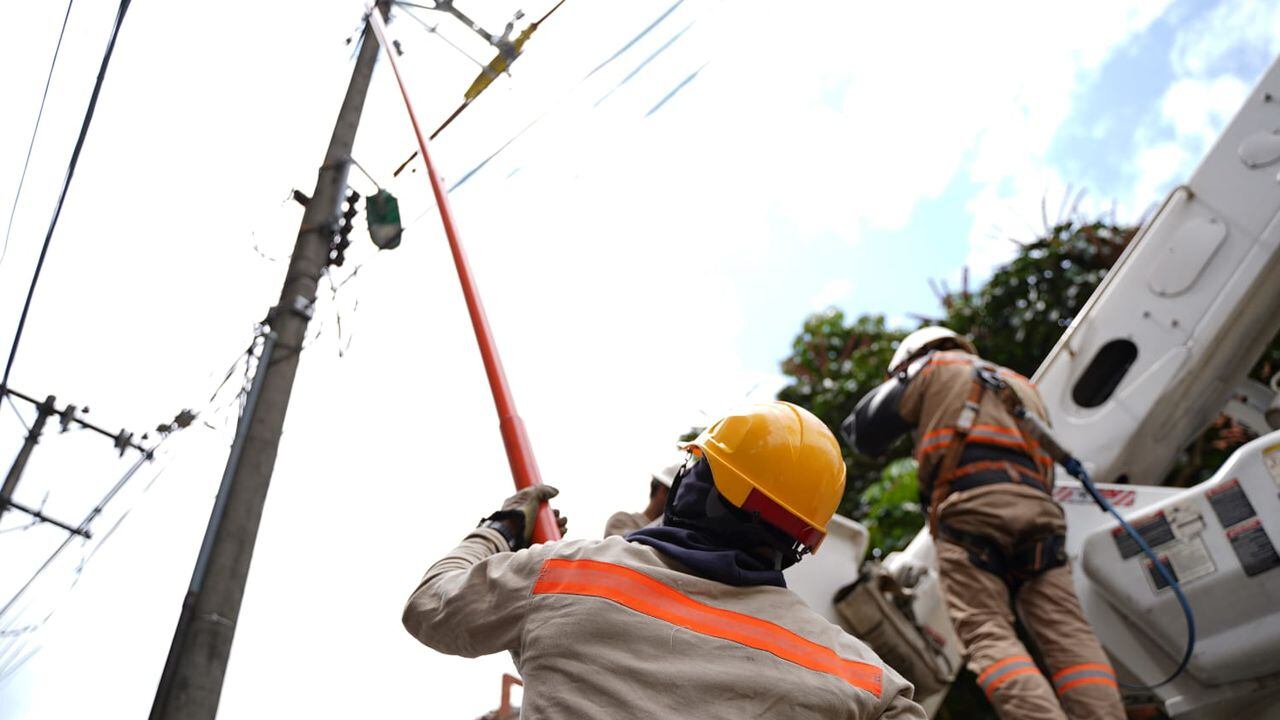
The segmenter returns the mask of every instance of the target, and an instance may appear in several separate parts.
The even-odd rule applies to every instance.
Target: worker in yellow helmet
[[[783,569],[819,547],[844,488],[845,466],[835,438],[817,417],[795,405],[777,402],[747,408],[719,420],[687,446],[689,457],[674,479],[661,525],[598,540],[570,540],[527,547],[538,503],[557,494],[547,485],[521,490],[429,571],[404,608],[404,625],[418,640],[440,652],[469,657],[511,650],[525,684],[522,712],[530,718],[663,718],[736,719],[744,717],[925,719],[924,711],[911,699],[912,687],[861,642],[829,623],[784,586]]]
[[[865,454],[880,455],[902,434],[913,431],[921,498],[936,545],[940,581],[956,631],[968,651],[968,665],[1002,719],[1121,719],[1125,717],[1114,672],[1084,616],[1074,590],[1065,552],[1065,517],[1052,495],[1054,462],[1021,427],[1011,402],[1047,421],[1047,413],[1036,389],[1022,376],[981,359],[971,341],[948,329],[935,326],[914,331],[901,342],[890,363],[888,380],[865,396],[841,426],[850,445]],[[1043,673],[1013,629],[1015,610],[1038,647],[1047,670]]]

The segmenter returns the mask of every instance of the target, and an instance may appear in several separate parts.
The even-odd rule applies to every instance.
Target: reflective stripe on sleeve
[[[844,659],[829,648],[806,639],[776,624],[751,616],[711,606],[695,600],[633,569],[605,562],[586,560],[549,559],[544,564],[533,589],[535,595],[555,594],[594,597],[610,600],[639,613],[700,634],[723,639],[772,654],[781,659],[807,669],[836,677],[859,689],[881,696],[882,669],[875,665]]]
[[[1071,666],[1064,668],[1053,675],[1052,680],[1058,695],[1060,696],[1076,687],[1093,684],[1102,684],[1111,687],[1118,687],[1114,672],[1110,666],[1102,663],[1085,663]]]
[[[949,428],[942,428],[925,434],[919,441],[917,451],[917,459],[920,460],[929,453],[944,449],[950,444],[954,437],[954,431]]]
[[[1029,656],[1011,656],[998,661],[990,666],[979,675],[977,681],[989,699],[995,690],[1006,681],[1016,676],[1040,672]]]

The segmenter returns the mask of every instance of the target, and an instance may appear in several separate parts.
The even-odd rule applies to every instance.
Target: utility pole
[[[253,403],[246,406],[193,577],[150,715],[152,720],[211,720],[215,717],[258,530],[307,325],[313,313],[317,285],[327,264],[340,221],[353,144],[380,45],[366,23],[363,42],[312,197],[308,200],[278,304],[268,314],[272,352],[265,347],[256,371]],[[390,0],[378,0],[377,11],[388,16]]]
[[[9,471],[0,490],[0,517],[6,511],[12,502],[12,496],[30,457],[48,419],[55,411],[55,396],[48,396],[44,402],[36,404],[37,412],[37,417],[31,425],[23,445]]]

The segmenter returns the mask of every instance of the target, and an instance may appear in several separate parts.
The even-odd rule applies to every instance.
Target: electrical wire
[[[141,467],[166,440],[162,439],[150,453],[142,455],[107,492],[89,512],[77,527],[82,530],[86,529],[98,515],[102,513],[105,507],[116,495]],[[38,578],[57,558],[78,535],[68,533],[66,538],[50,555],[40,567],[15,593],[0,610],[1,619],[25,593]]]
[[[108,43],[103,56],[99,71],[64,178],[62,185],[38,259],[18,323],[0,384],[0,391],[7,387],[12,368],[25,326],[36,287],[38,283],[53,235],[91,123],[110,60],[112,56],[123,20],[131,0],[121,0]]]
[[[7,253],[13,223],[19,200],[21,196],[34,146],[43,115],[48,93],[67,25],[74,0],[69,0],[65,12],[54,53],[50,65],[40,103],[17,188],[10,212],[3,244],[0,248],[0,263],[2,263]]]
[[[465,50],[438,32],[438,25],[434,26],[430,25],[407,8],[412,7],[431,10],[434,8],[425,8],[424,6],[401,2],[395,2],[394,4],[407,15],[421,25],[429,32],[434,34],[451,47],[478,66],[482,68],[486,67],[485,64],[471,55]]]
[[[9,618],[5,624],[0,626],[0,641],[9,640],[8,644],[0,651],[0,683],[11,676],[32,656],[39,650],[39,646],[22,655],[28,641],[21,638],[39,630],[57,611],[56,605],[41,618],[16,627],[20,619],[31,607],[30,601],[19,610],[13,611],[14,606],[70,545],[75,536],[69,535],[0,611],[0,619]],[[66,589],[68,593],[76,587],[89,563],[129,517],[137,504],[136,498],[119,516],[106,532],[96,537],[92,546],[82,539],[82,547],[87,548],[73,571],[74,578]],[[240,353],[197,416],[203,417],[212,408],[215,414],[228,410],[245,391],[243,387],[239,388],[231,402],[217,408],[218,398],[241,363],[253,357],[262,336],[260,332],[248,347]],[[144,455],[103,498],[79,526],[85,529],[133,476],[148,457]],[[169,468],[170,462],[166,462],[151,478],[141,490],[142,494],[148,493]],[[149,451],[153,458],[166,440],[178,433],[180,429],[171,431]],[[205,426],[217,430],[214,426],[204,421]],[[15,652],[11,652],[20,642],[22,646]],[[38,522],[19,529],[27,529]]]
[[[1196,636],[1194,614],[1178,580],[1141,535],[1122,517],[1105,497],[1098,490],[1080,461],[1073,457],[1062,463],[1063,467],[1073,476],[1077,478],[1098,506],[1113,516],[1151,562],[1166,584],[1172,589],[1183,612],[1187,628],[1187,639],[1185,651],[1178,666],[1169,676],[1157,683],[1149,685],[1138,685],[1121,682],[1119,684],[1127,689],[1140,690],[1151,690],[1168,684],[1184,672],[1193,654]]]

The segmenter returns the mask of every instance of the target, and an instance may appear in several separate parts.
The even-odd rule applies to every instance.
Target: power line
[[[75,536],[69,535],[52,553],[0,610],[0,620],[8,618],[7,625],[0,625],[0,641],[9,640],[0,649],[0,684],[12,676],[41,646],[31,650],[19,660],[21,649],[15,654],[10,651],[26,636],[38,631],[57,611],[56,605],[41,618],[19,627],[17,624],[30,607],[30,603],[15,611],[15,605],[70,545]],[[148,457],[153,457],[167,439],[187,425],[176,425],[177,418],[165,436],[128,470],[81,523],[79,529],[86,529],[105,507],[134,475]],[[88,564],[112,537],[134,510],[137,503],[137,498],[121,513],[107,531],[99,537],[73,570],[74,578],[65,592],[73,590]],[[215,408],[219,395],[242,362],[252,358],[262,336],[258,334],[248,348],[241,351],[222,380],[199,413],[192,413],[192,419],[197,416],[202,417],[212,409],[215,415],[231,406]],[[145,495],[168,469],[171,459],[158,469],[141,491]],[[29,529],[41,521],[35,520],[31,524],[10,529]],[[246,390],[241,386],[234,397],[241,397]],[[3,658],[11,656],[6,664]]]
[[[78,136],[50,222],[32,278],[20,317],[3,375],[0,379],[0,391],[4,391],[7,386],[12,368],[27,319],[33,297],[62,208],[89,129],[110,60],[113,53],[122,23],[131,0],[121,0],[120,5]]]
[[[21,195],[34,146],[42,118],[48,93],[72,7],[74,0],[69,0],[62,24],[53,56],[50,66],[40,104],[14,200],[12,204],[3,245],[0,249],[0,264],[7,253],[13,223],[18,203]]]
[[[424,9],[431,9],[429,8],[423,8],[419,5],[414,5],[407,3],[397,2],[396,4],[404,13],[424,27],[429,32],[434,34],[451,47],[478,66],[484,68],[485,64],[471,55],[465,50],[438,32],[438,25],[432,26],[408,9],[410,7],[418,7]]]
[[[130,467],[85,517],[78,526],[82,529],[87,528],[94,519],[102,512],[105,507],[151,456],[143,455]],[[68,533],[62,543],[55,549],[41,566],[33,574],[0,609],[0,619],[4,616],[13,606],[77,536],[73,534]],[[162,440],[155,449],[164,442]]]

